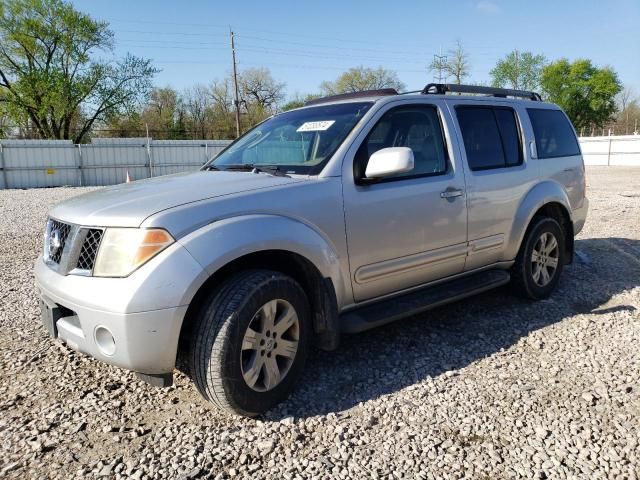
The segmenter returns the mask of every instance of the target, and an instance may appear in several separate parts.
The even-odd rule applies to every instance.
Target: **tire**
[[[307,355],[311,332],[309,305],[305,292],[294,279],[277,272],[265,270],[249,270],[234,275],[213,291],[209,299],[197,317],[190,340],[189,370],[196,386],[202,396],[219,408],[228,412],[248,416],[261,414],[288,397],[302,373]]]
[[[557,285],[565,262],[565,239],[563,231],[559,224],[555,219],[547,217],[535,217],[531,223],[528,229],[515,262],[511,270],[512,284],[516,293],[526,298],[537,300],[548,298]],[[551,248],[554,244],[555,239],[555,248]]]

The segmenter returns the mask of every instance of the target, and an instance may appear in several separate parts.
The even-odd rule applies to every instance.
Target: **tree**
[[[293,109],[303,107],[305,103],[309,101],[321,97],[317,94],[309,94],[302,96],[297,94],[290,100],[286,103],[281,106],[281,110],[284,111],[292,110]]]
[[[113,52],[113,34],[107,23],[93,20],[87,15],[74,9],[72,5],[61,0],[11,0],[0,3],[0,85],[11,116],[16,122],[27,122],[33,125],[39,136],[46,138],[69,139],[79,142],[90,130],[94,124],[116,114],[130,110],[149,93],[153,76],[157,71],[148,60],[129,55],[115,62],[108,62],[97,58],[95,53],[100,51],[109,53]]]
[[[265,68],[251,68],[242,72],[239,79],[240,95],[245,105],[255,104],[266,111],[275,112],[277,106],[284,98],[285,83],[275,81],[271,75],[270,71]]]
[[[194,138],[206,139],[209,126],[212,115],[212,105],[210,92],[207,86],[199,84],[185,90],[182,96],[185,109]]]
[[[530,52],[521,52],[514,50],[504,58],[498,61],[496,65],[490,72],[493,86],[502,88],[507,87],[515,89],[528,90],[533,91],[539,89],[541,73],[546,61],[544,55],[535,55]]]
[[[620,133],[629,134],[634,132],[640,119],[640,106],[632,88],[630,87],[624,87],[618,95],[618,101],[619,111],[616,120],[617,131]]]
[[[593,65],[590,60],[580,59],[572,63],[565,59],[561,59],[546,66],[543,70],[541,80],[543,94],[548,101],[558,104],[567,114],[577,130],[592,126],[601,127],[612,118],[617,109],[615,98],[621,90],[621,85],[616,73],[610,67],[598,68]]]
[[[448,56],[445,65],[445,70],[449,76],[451,76],[456,84],[461,84],[465,78],[469,76],[470,72],[470,66],[468,58],[468,55],[464,49],[461,40],[456,40],[456,47],[448,52]]]
[[[324,94],[329,95],[387,88],[395,88],[397,91],[406,88],[400,80],[395,72],[379,67],[376,69],[361,67],[352,68],[340,75],[335,81],[331,82],[326,81],[321,83],[320,88]]]
[[[434,55],[433,59],[429,66],[429,70],[434,74],[434,80],[438,82],[446,82],[449,74],[447,67],[447,57],[443,55]]]
[[[151,92],[149,102],[142,112],[141,117],[142,122],[149,128],[150,133],[154,138],[169,139],[182,139],[186,138],[186,117],[183,103],[177,92],[173,89],[169,87],[155,89]]]

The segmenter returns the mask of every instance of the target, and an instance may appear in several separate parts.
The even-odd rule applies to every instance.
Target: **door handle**
[[[576,168],[574,167],[568,167],[570,168],[566,168],[562,171],[565,172],[572,172],[576,170]]]
[[[446,190],[440,193],[440,197],[446,199],[458,197],[463,195],[463,190],[452,188],[447,188]]]

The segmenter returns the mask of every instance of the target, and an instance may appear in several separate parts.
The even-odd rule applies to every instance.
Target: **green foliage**
[[[281,111],[286,111],[291,110],[297,108],[303,107],[306,102],[321,97],[317,94],[308,94],[305,96],[300,96],[298,95],[280,107]]]
[[[360,67],[352,68],[342,74],[333,82],[326,81],[321,83],[320,88],[324,94],[331,95],[386,88],[394,88],[402,91],[405,87],[394,71],[388,70],[381,67],[374,69],[361,66]]]
[[[550,64],[543,69],[541,81],[544,96],[546,100],[558,104],[567,114],[577,130],[593,125],[601,127],[612,118],[617,109],[615,100],[616,96],[621,90],[621,85],[616,73],[610,67],[598,68],[593,65],[590,60],[580,59],[572,63],[565,59],[561,59]]]
[[[516,50],[510,53],[504,58],[498,61],[495,67],[489,72],[492,79],[492,86],[497,87],[518,89],[534,91],[539,89],[542,70],[546,62],[544,55],[535,55],[530,52],[519,52]]]
[[[129,55],[118,61],[110,62],[98,59],[96,54],[100,51],[110,53],[113,49],[113,34],[106,23],[92,20],[89,16],[74,9],[72,5],[61,0],[8,0],[0,4],[0,89],[3,93],[11,119],[18,124],[30,124],[42,138],[74,139],[77,143],[88,133],[94,123],[109,116],[132,110],[138,102],[148,94],[153,76],[157,71],[148,60]]]

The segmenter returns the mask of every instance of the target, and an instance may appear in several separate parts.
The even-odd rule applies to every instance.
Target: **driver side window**
[[[424,105],[394,107],[383,115],[364,140],[357,152],[354,161],[354,175],[356,179],[363,178],[369,159],[373,153],[384,148],[395,147],[409,147],[413,151],[414,159],[414,169],[410,171],[389,178],[393,179],[410,178],[438,175],[446,173],[448,157],[439,116],[435,107]]]

